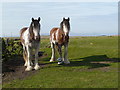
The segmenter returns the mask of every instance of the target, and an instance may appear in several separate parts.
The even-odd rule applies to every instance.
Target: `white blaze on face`
[[[35,34],[35,40],[38,35],[39,37],[39,30],[34,28],[33,30],[34,36]]]
[[[63,24],[63,30],[66,36],[68,34],[69,32],[69,31],[67,27],[66,28],[65,24]]]
[[[39,27],[35,28],[34,27],[34,23],[32,24],[33,28],[33,32],[35,36],[35,40],[38,35],[39,37]]]

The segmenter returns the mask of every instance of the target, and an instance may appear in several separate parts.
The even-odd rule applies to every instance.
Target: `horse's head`
[[[35,39],[39,36],[40,28],[40,17],[37,19],[32,18],[31,27],[30,25],[31,31],[33,34],[34,32]]]
[[[33,28],[39,30],[40,28],[40,22],[39,24],[40,20],[40,16],[38,19],[39,20],[32,18],[32,20],[31,24]]]
[[[68,19],[63,18],[63,20],[60,24],[60,28],[66,33],[64,34],[68,34],[70,30],[70,22],[69,24],[70,18],[68,16]]]

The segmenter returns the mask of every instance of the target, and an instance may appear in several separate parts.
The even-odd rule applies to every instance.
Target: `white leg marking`
[[[58,63],[59,65],[63,63],[62,56],[62,46],[58,46],[58,50],[60,57],[59,59],[58,57]]]
[[[34,69],[36,70],[40,69],[40,66],[38,64],[38,55],[39,45],[35,52],[35,65]]]
[[[23,50],[25,50],[25,46],[26,45],[22,44],[23,46]]]
[[[55,61],[55,44],[54,44],[51,42],[52,54],[50,61],[51,62]]]
[[[26,46],[27,51],[28,55],[27,65],[27,69],[26,67],[25,71],[31,71],[33,69],[31,65],[30,67],[31,58],[30,53],[31,55],[31,51],[29,47],[30,46]]]
[[[70,62],[68,59],[68,45],[65,45],[64,48],[64,56],[63,60],[65,64],[69,64]]]
[[[26,54],[25,49],[25,45],[23,43],[23,48],[24,54]],[[25,62],[24,66],[27,66],[27,60],[25,60]]]
[[[27,61],[26,59],[24,66],[27,66]]]

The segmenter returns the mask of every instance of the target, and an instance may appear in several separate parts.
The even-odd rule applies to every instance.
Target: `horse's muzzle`
[[[40,40],[40,36],[35,36],[35,40]]]

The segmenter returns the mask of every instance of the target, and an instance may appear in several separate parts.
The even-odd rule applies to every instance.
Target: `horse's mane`
[[[63,30],[63,20],[60,24],[60,29]]]
[[[33,30],[32,21],[29,28],[30,36],[30,40],[33,40],[34,39],[34,35]]]

